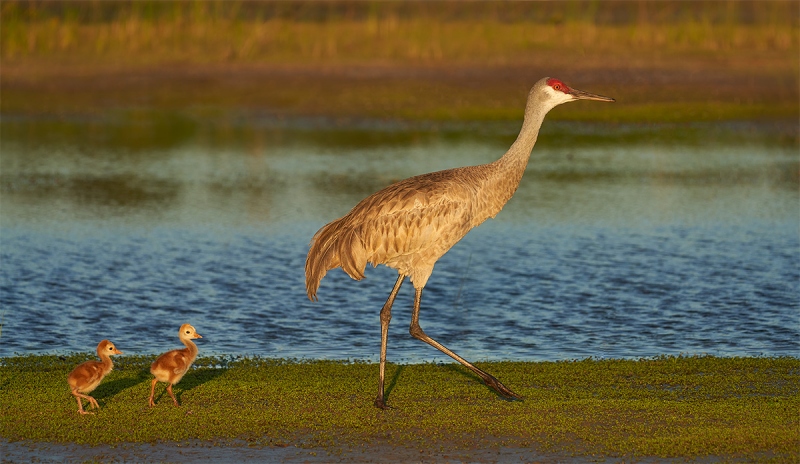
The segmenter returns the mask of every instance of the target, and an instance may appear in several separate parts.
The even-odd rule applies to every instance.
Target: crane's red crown
[[[548,85],[555,90],[568,94],[572,91],[570,89],[566,84],[559,80],[555,78],[551,78],[547,80],[547,85]]]

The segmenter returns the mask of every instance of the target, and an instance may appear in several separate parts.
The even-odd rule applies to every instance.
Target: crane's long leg
[[[415,290],[415,296],[411,323],[409,332],[412,336],[433,346],[454,359],[469,369],[481,378],[485,384],[502,396],[511,399],[523,399],[518,395],[505,386],[496,378],[476,367],[464,359],[435,340],[426,335],[419,325],[419,314],[422,289],[420,288]]]
[[[156,385],[158,381],[155,377],[151,383],[151,391],[149,399],[149,404],[150,408],[155,406],[154,399],[154,392]]]
[[[94,398],[90,396],[81,393],[76,390],[72,390],[71,393],[76,399],[78,403],[79,408],[78,412],[83,415],[86,414],[93,414],[90,412],[85,411],[83,407],[81,398],[85,399],[90,402],[87,408],[97,407],[95,408],[99,409],[99,406]]]
[[[376,407],[383,409],[387,409],[384,399],[384,390],[385,368],[386,354],[388,338],[388,329],[391,318],[391,309],[395,298],[405,277],[403,274],[400,274],[389,296],[380,313],[381,329],[381,346],[380,357],[379,380],[379,390],[378,395],[374,403]]]
[[[166,390],[172,399],[173,401],[175,406],[180,406],[172,390],[172,384],[168,384]]]

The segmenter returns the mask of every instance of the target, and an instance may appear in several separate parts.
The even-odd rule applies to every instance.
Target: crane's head
[[[555,78],[546,77],[537,82],[532,91],[532,95],[535,91],[538,94],[540,103],[551,108],[563,103],[579,100],[593,100],[609,102],[615,102],[613,98],[603,96],[586,92],[570,87],[560,80]]]
[[[184,339],[193,339],[204,338],[199,334],[197,333],[195,328],[189,324],[183,324],[179,330],[179,338]]]
[[[124,354],[116,348],[113,343],[108,340],[102,340],[97,347],[97,351],[98,355],[108,355],[106,356]]]

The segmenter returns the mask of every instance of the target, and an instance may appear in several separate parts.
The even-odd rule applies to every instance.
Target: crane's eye
[[[109,351],[113,351],[114,347],[112,346],[110,346],[109,349]]]

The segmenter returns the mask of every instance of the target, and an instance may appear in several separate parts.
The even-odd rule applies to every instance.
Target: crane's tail
[[[364,279],[364,272],[367,262],[365,248],[357,228],[350,227],[342,218],[326,225],[315,234],[311,241],[305,265],[306,288],[309,299],[313,301],[317,300],[316,293],[322,279],[330,269],[341,267],[352,279],[359,280]]]

